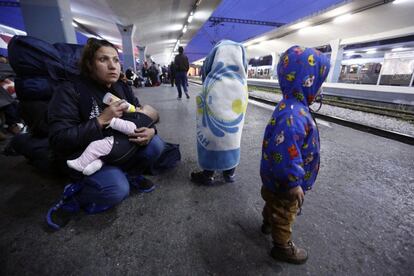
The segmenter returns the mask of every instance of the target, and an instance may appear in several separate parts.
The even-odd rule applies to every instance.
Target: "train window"
[[[382,65],[379,63],[377,63],[375,67],[374,73],[375,72],[377,74],[379,74],[381,70]]]
[[[358,71],[359,65],[351,65],[349,68],[349,73],[354,74],[356,74]]]
[[[361,68],[361,73],[367,73],[368,72],[370,68],[370,64],[364,64]]]

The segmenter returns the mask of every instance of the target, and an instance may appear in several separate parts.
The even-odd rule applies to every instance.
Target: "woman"
[[[114,117],[120,118],[126,110],[124,100],[134,105],[139,106],[138,99],[134,96],[130,87],[118,80],[120,75],[120,64],[117,49],[110,42],[103,40],[89,39],[83,51],[80,63],[81,69],[81,76],[63,83],[55,93],[49,105],[49,138],[51,146],[56,156],[63,164],[69,159],[77,158],[90,142],[112,135],[106,127]],[[69,221],[70,214],[83,208],[89,213],[95,213],[104,211],[116,205],[128,196],[130,184],[137,187],[140,192],[151,192],[154,188],[153,183],[138,174],[153,164],[158,158],[164,148],[164,143],[156,134],[156,128],[137,128],[134,133],[130,135],[130,141],[140,146],[132,158],[125,164],[103,166],[101,170],[90,176],[83,176],[65,167],[75,182],[66,186],[61,200],[49,210],[46,218],[49,225],[57,230]],[[109,91],[123,100],[106,105],[102,102],[104,95]]]

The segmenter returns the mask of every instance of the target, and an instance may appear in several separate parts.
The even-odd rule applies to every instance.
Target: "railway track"
[[[315,112],[312,112],[312,115],[317,118],[334,123],[338,124],[358,130],[366,132],[383,137],[401,142],[407,144],[414,145],[414,137],[412,136],[396,132],[382,129],[350,121],[342,119],[338,117],[327,115]],[[249,95],[249,99],[250,99],[267,104],[274,106],[277,105],[277,102],[271,101],[255,96]]]
[[[414,112],[406,110],[401,109],[398,105],[394,108],[379,106],[372,104],[361,103],[351,99],[339,100],[334,97],[330,96],[324,96],[323,100],[323,104],[335,106],[349,109],[359,111],[380,115],[387,116],[404,120],[411,122],[414,122]],[[263,92],[270,93],[281,94],[280,90],[273,88],[263,88],[256,86],[249,86],[249,91],[256,90]]]
[[[402,110],[371,105],[360,103],[349,101],[345,101],[333,99],[325,97],[323,100],[323,103],[326,104],[350,109],[360,111],[381,115],[392,117],[412,122],[414,122],[414,112],[410,111]]]
[[[414,145],[414,137],[412,136],[396,132],[382,129],[350,121],[342,119],[338,117],[326,115],[320,113],[314,112],[312,114],[317,118],[334,123],[338,124],[358,130],[370,133],[379,136],[398,141],[407,144]],[[278,102],[265,99],[249,94],[249,99],[250,99],[267,104],[274,106],[278,104]],[[408,111],[402,111],[402,113],[407,113],[408,120],[413,120],[413,114]],[[200,81],[194,81],[189,78],[189,81],[196,84],[201,85]],[[391,109],[387,111],[392,113],[396,111]],[[335,100],[331,100],[331,104],[334,104]],[[387,110],[387,108],[378,108],[380,109]],[[325,98],[323,103],[326,103]],[[346,108],[351,108],[349,107],[342,106]],[[271,93],[275,93],[273,90]],[[364,106],[364,104],[358,104]]]

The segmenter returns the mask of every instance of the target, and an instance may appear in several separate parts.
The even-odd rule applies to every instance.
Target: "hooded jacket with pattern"
[[[279,84],[283,94],[283,98],[276,107],[266,128],[263,141],[260,174],[264,186],[274,192],[283,192],[300,185],[304,191],[311,189],[317,176],[320,162],[320,145],[318,128],[309,110],[309,106],[314,100],[323,82],[327,77],[330,67],[328,59],[321,53],[315,49],[293,46],[282,55],[277,67]]]

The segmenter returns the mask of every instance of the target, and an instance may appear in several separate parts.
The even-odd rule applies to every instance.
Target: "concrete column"
[[[146,60],[146,55],[145,57],[147,47],[145,46],[137,46],[138,48],[139,53],[139,57],[142,67],[143,65]]]
[[[136,66],[132,39],[136,28],[135,25],[124,26],[122,25],[117,24],[117,26],[121,34],[122,38],[122,47],[124,63],[123,65],[123,69],[125,72],[128,68],[132,68],[135,72],[136,70]]]
[[[330,41],[331,50],[331,57],[330,61],[331,67],[326,81],[329,82],[338,82],[340,74],[341,68],[341,64],[343,55],[344,47],[340,45],[341,39],[338,39]]]
[[[73,20],[70,5],[70,1],[64,0],[19,0],[27,34],[46,41],[50,43],[62,42],[67,43],[77,43],[75,31],[71,21]]]
[[[272,66],[271,64],[272,71],[270,77],[272,79],[277,79],[277,66],[280,59],[280,54],[276,52],[272,52],[271,54],[272,58]]]

